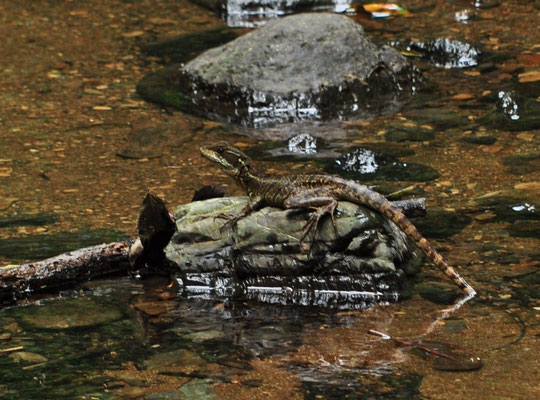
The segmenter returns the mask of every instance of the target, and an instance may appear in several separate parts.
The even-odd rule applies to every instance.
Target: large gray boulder
[[[301,245],[302,230],[310,214],[301,210],[285,210],[267,207],[260,210],[239,221],[235,228],[220,229],[226,220],[217,216],[221,214],[236,215],[247,203],[247,197],[227,197],[194,202],[179,206],[175,212],[177,230],[165,250],[167,259],[173,262],[181,273],[187,292],[192,294],[234,296],[282,303],[293,302],[303,304],[341,304],[347,307],[378,301],[398,300],[406,285],[406,275],[415,272],[410,265],[413,246],[402,232],[390,221],[372,210],[347,202],[340,202],[337,214],[337,236],[329,218],[322,219],[310,253],[311,239]]]
[[[190,96],[195,104],[210,113],[233,122],[251,126],[260,126],[278,122],[287,122],[308,119],[320,119],[337,118],[353,113],[371,114],[383,111],[396,110],[404,99],[413,92],[413,71],[403,56],[393,48],[386,46],[379,48],[367,38],[362,27],[346,16],[332,14],[315,13],[296,15],[269,22],[266,26],[238,38],[222,46],[207,51],[188,63],[181,69],[178,80],[180,90]]]

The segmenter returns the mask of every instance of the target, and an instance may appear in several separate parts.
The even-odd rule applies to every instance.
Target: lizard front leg
[[[241,210],[239,214],[229,219],[224,224],[220,229],[221,233],[228,227],[234,228],[239,220],[244,218],[253,212],[261,208],[264,204],[263,200],[259,195],[250,199],[246,206]]]
[[[338,203],[336,199],[332,196],[329,188],[325,187],[318,188],[301,191],[295,195],[288,198],[284,201],[284,207],[289,209],[292,208],[304,208],[311,209],[315,211],[303,228],[304,233],[300,241],[302,243],[310,231],[314,230],[312,244],[315,238],[316,231],[320,218],[326,214],[330,214],[336,236],[338,235],[336,222],[334,216],[334,212]]]

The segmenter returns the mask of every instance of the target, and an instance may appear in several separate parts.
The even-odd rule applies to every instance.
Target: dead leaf
[[[518,75],[518,79],[520,83],[535,82],[540,80],[540,70],[532,70],[534,71],[529,71],[522,73]]]
[[[452,96],[452,99],[462,101],[464,101],[472,99],[475,97],[472,93],[462,93]]]
[[[144,35],[144,31],[134,31],[130,32],[124,33],[121,35],[126,38],[131,38],[138,37]]]

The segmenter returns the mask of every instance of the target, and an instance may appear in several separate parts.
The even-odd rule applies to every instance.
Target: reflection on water
[[[4,399],[37,398],[61,398],[65,395],[94,396],[98,398],[112,398],[118,394],[134,393],[138,390],[139,395],[160,392],[165,381],[175,390],[183,391],[187,382],[199,379],[211,393],[215,384],[232,381],[232,375],[251,370],[250,359],[270,357],[286,359],[302,345],[302,332],[345,326],[353,322],[352,316],[340,314],[320,308],[281,306],[223,301],[214,296],[208,300],[196,295],[197,288],[186,298],[163,298],[155,294],[160,292],[127,278],[88,284],[86,289],[64,293],[60,298],[40,301],[33,305],[0,311],[0,329],[2,341],[2,352],[10,356],[0,356],[0,393]],[[308,392],[330,393],[345,385],[352,375],[388,376],[394,369],[388,361],[378,360],[372,364],[364,362],[373,342],[358,340],[364,352],[336,363],[330,360],[297,360],[284,367],[299,377]],[[380,323],[387,317],[379,315],[372,320]],[[371,391],[376,392],[376,380],[372,380]],[[264,377],[260,383],[254,382],[254,387],[264,384]]]
[[[251,28],[263,26],[269,20],[294,13],[314,11],[331,11],[337,13],[343,13],[349,9],[352,3],[352,0],[313,0],[308,2],[299,0],[264,0],[260,1],[246,0],[223,0],[221,4],[222,15],[229,27],[246,27]]]
[[[357,172],[361,174],[369,174],[374,173],[379,169],[379,164],[376,159],[376,156],[374,152],[366,149],[358,149],[353,152],[346,154],[340,159],[336,159],[336,164],[345,170],[350,171]]]
[[[309,134],[305,133],[301,134],[291,137],[288,141],[288,149],[290,152],[311,155],[317,153],[317,139]]]
[[[517,120],[520,118],[519,111],[519,107],[517,103],[514,99],[515,94],[508,92],[502,91],[498,91],[498,97],[499,101],[498,105],[504,114],[505,114],[512,120]]]

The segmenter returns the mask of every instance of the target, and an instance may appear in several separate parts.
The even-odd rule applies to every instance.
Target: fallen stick
[[[131,242],[116,242],[80,249],[41,261],[19,265],[13,265],[0,268],[0,304],[14,301],[31,293],[46,292],[58,289],[62,289],[79,282],[122,272],[127,272],[129,267],[128,254]]]

